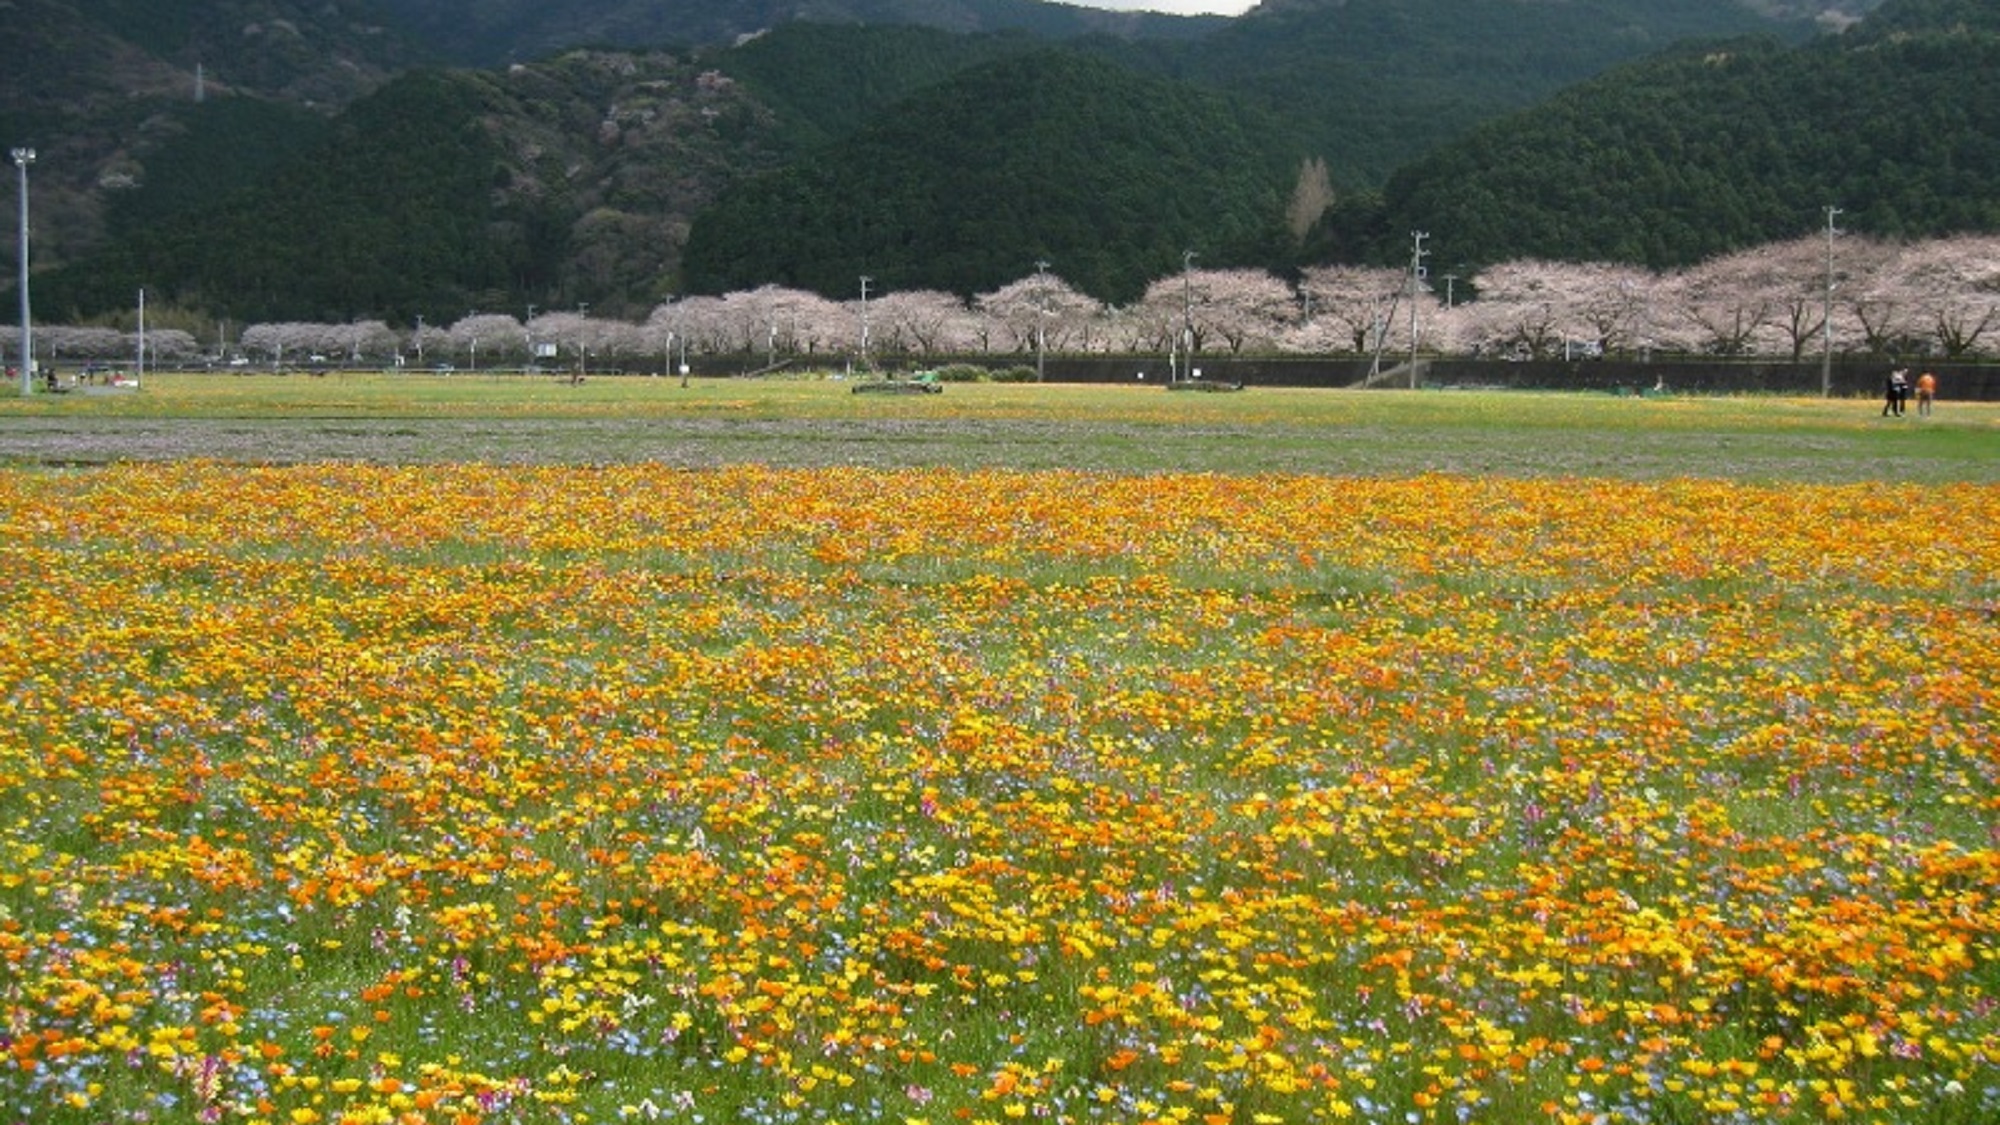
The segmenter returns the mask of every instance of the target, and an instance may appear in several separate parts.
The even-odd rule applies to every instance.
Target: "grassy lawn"
[[[839,380],[750,381],[595,378],[578,387],[547,377],[341,375],[325,377],[160,375],[138,393],[0,398],[0,461],[83,464],[196,456],[246,463],[297,463],[331,459],[379,462],[656,463],[695,467],[735,464],[1080,468],[1119,472],[1319,473],[1378,476],[1442,472],[1516,476],[1721,477],[1755,480],[2000,481],[2000,406],[1942,403],[1934,419],[1881,419],[1869,401],[1766,398],[1624,398],[1585,394],[1254,389],[1240,394],[1168,393],[1156,387],[957,385],[936,396],[856,396]]]

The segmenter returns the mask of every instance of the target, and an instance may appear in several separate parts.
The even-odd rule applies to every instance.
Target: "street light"
[[[1423,288],[1427,272],[1422,262],[1431,253],[1424,249],[1424,242],[1430,237],[1428,232],[1412,231],[1413,251],[1410,275],[1410,328],[1409,383],[1410,390],[1418,387],[1417,369],[1418,341],[1418,297]]]
[[[1841,234],[1834,224],[1834,218],[1840,217],[1840,207],[1826,203],[1826,288],[1820,297],[1820,398],[1832,398],[1834,394],[1834,234]]]
[[[1047,270],[1050,264],[1047,260],[1037,260],[1036,310],[1037,314],[1036,327],[1036,382],[1043,382],[1045,378],[1045,325],[1047,316],[1045,287]]]
[[[1184,310],[1182,341],[1182,378],[1190,380],[1194,378],[1194,371],[1192,367],[1192,350],[1193,346],[1191,272],[1192,261],[1198,256],[1195,251],[1188,249],[1183,254]],[[1173,377],[1170,371],[1170,382]]]
[[[867,306],[869,287],[874,278],[862,274],[859,278],[860,286],[860,340],[859,349],[861,370],[865,371],[869,369],[868,351],[869,347],[869,326]]]
[[[36,160],[36,151],[30,147],[14,147],[10,154],[19,171],[19,226],[18,245],[19,271],[21,394],[31,394],[34,363],[30,290],[29,285],[29,213],[28,168]]]

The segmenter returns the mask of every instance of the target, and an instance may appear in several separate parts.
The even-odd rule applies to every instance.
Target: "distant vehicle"
[[[322,354],[314,353],[309,356],[309,362],[316,363],[323,363],[327,362],[327,357]]]
[[[456,369],[454,365],[447,363],[441,363],[436,365],[434,369],[436,373],[443,374],[452,374]]]
[[[859,383],[851,388],[851,393],[857,394],[870,393],[904,394],[943,394],[944,387],[933,371],[920,371],[906,378],[889,376],[882,379]]]
[[[250,362],[248,357],[237,356],[228,361],[228,365],[232,367],[247,367]]]

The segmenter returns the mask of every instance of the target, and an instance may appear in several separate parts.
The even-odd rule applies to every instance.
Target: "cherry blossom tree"
[[[537,344],[554,344],[558,366],[571,368],[579,375],[588,369],[593,359],[601,361],[640,356],[646,349],[644,335],[637,326],[622,321],[589,317],[583,313],[555,312],[536,317],[527,327]]]
[[[1031,352],[1036,348],[1038,324],[1042,332],[1042,348],[1054,351],[1083,350],[1075,341],[1089,336],[1093,325],[1104,313],[1103,305],[1051,273],[1039,273],[1026,276],[974,299],[974,306],[991,323],[990,339],[997,334],[1013,352]]]
[[[447,326],[424,322],[412,330],[410,336],[409,351],[418,355],[426,362],[435,363],[447,362],[452,354],[454,342]]]
[[[1241,354],[1247,347],[1272,348],[1283,332],[1299,316],[1299,303],[1291,286],[1262,270],[1204,270],[1193,273],[1193,285],[1200,298],[1199,307],[1206,334],[1219,338],[1233,354]]]
[[[1152,282],[1138,304],[1142,314],[1163,337],[1160,344],[1193,354],[1204,350],[1211,339],[1220,337],[1234,349],[1249,337],[1250,327],[1235,321],[1266,315],[1265,304],[1291,304],[1288,290],[1281,299],[1271,296],[1276,290],[1261,285],[1251,277],[1254,271],[1214,270],[1190,270]],[[1283,284],[1264,276],[1281,290]],[[1268,334],[1277,335],[1274,327]]]
[[[192,333],[182,329],[147,330],[145,344],[148,360],[177,363],[184,362],[199,354],[199,345]]]
[[[1598,355],[1609,355],[1649,347],[1651,309],[1659,278],[1640,267],[1600,263],[1581,263],[1564,272],[1563,287],[1567,296],[1565,330],[1569,337],[1588,341]]]
[[[589,340],[588,317],[581,313],[571,312],[556,312],[539,315],[528,323],[527,328],[538,349],[554,347],[554,366],[559,369],[568,366],[581,370]]]
[[[725,298],[718,296],[694,296],[685,298],[672,305],[674,320],[689,352],[712,354],[731,351],[729,319],[725,314]]]
[[[400,341],[400,336],[381,320],[363,320],[330,327],[317,337],[330,343],[327,350],[345,354],[350,362],[359,363],[366,356],[386,357],[392,354]]]
[[[1564,264],[1541,260],[1519,260],[1492,267],[1478,274],[1479,300],[1466,306],[1471,336],[1478,350],[1484,353],[1543,358],[1559,355],[1566,336],[1573,290]]]
[[[273,322],[247,326],[239,339],[239,346],[245,353],[266,357],[272,365],[283,364],[288,358],[298,360],[311,353],[325,336],[327,326],[313,323],[291,322]]]
[[[1704,261],[1673,276],[1664,286],[1673,312],[1691,327],[1693,351],[1719,356],[1741,356],[1753,353],[1753,341],[1769,327],[1780,303],[1773,286],[1768,265],[1761,254],[1754,250],[1732,253]]]
[[[1349,351],[1359,354],[1372,352],[1408,285],[1408,272],[1392,268],[1349,266],[1324,266],[1305,269],[1299,288],[1305,323],[1324,326],[1323,330],[1306,333],[1303,339],[1311,342],[1306,350]]]
[[[1920,348],[1925,329],[1916,312],[1917,295],[1910,291],[1907,279],[1890,267],[1902,251],[1896,245],[1880,240],[1850,236],[1842,241],[1837,251],[1836,326],[1843,320],[1849,321],[1850,347],[1878,355],[1900,354]]]
[[[871,302],[870,313],[876,340],[884,350],[911,354],[932,355],[948,349],[965,311],[965,303],[954,294],[935,290],[891,291]]]
[[[1751,335],[1748,350],[1760,354],[1785,354],[1796,363],[1809,348],[1825,339],[1827,300],[1827,244],[1823,233],[1765,245],[1739,256],[1738,281],[1761,289],[1770,299],[1768,315]]]
[[[1937,351],[1950,359],[1959,359],[1978,352],[1983,338],[2000,323],[2000,235],[1967,235],[1917,244],[1896,255],[1886,268],[1909,294],[1910,323],[1926,326]]]
[[[106,360],[127,358],[134,354],[134,342],[128,335],[112,328],[97,326],[78,327],[54,325],[37,330],[37,349],[49,363],[54,363],[61,359]],[[18,339],[19,334],[17,329],[13,336]]]
[[[510,315],[475,313],[461,319],[450,326],[447,332],[449,346],[466,354],[468,369],[478,369],[482,351],[487,355],[489,363],[501,356],[518,351],[525,346],[525,330],[521,323]]]

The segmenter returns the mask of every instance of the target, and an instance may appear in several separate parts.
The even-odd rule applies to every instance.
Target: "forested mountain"
[[[533,59],[573,46],[633,48],[725,44],[792,22],[857,26],[923,26],[959,33],[1020,31],[1055,40],[1098,34],[1122,38],[1195,37],[1227,22],[1217,17],[1179,17],[1146,12],[1116,12],[1037,0],[566,0],[380,0],[403,26],[438,46],[454,62],[478,67]]]
[[[36,237],[52,260],[83,256],[101,243],[104,201],[146,181],[145,155],[183,127],[177,114],[197,98],[245,97],[295,111],[343,105],[423,55],[421,48],[387,28],[365,4],[301,0],[201,0],[195,3],[165,3],[160,0],[9,0],[0,16],[0,143],[36,148]],[[269,165],[272,154],[246,145],[224,155],[238,175],[253,175]]]
[[[773,282],[830,294],[846,292],[866,273],[890,289],[924,288],[971,294],[1031,273],[1036,259],[1054,259],[1070,284],[1114,300],[1130,300],[1192,247],[1223,261],[1253,260],[1272,252],[1278,240],[1286,165],[1272,124],[1195,88],[1141,76],[1088,55],[1049,51],[1005,59],[913,95],[856,135],[782,171],[742,186],[704,215],[691,236],[687,257],[688,284],[697,291],[715,292]]]
[[[1899,0],[1856,25],[1866,0],[1502,0],[1269,0],[1240,19],[1094,22],[1114,14],[1020,0],[580,0],[558,6],[514,0],[14,0],[5,28],[42,77],[14,81],[0,123],[43,152],[35,169],[37,307],[60,319],[128,307],[133,291],[235,317],[446,319],[476,308],[580,306],[619,316],[698,286],[791,282],[846,296],[863,272],[889,284],[981,289],[1049,259],[1065,280],[1104,298],[1126,293],[1196,249],[1203,265],[1285,268],[1338,258],[1400,259],[1410,229],[1430,230],[1435,252],[1466,263],[1530,253],[1669,261],[1795,232],[1832,201],[1858,229],[1917,234],[1990,223],[1993,4],[1980,0]],[[409,70],[423,57],[517,57],[537,43],[632,35],[672,17],[684,42],[768,26],[742,42],[666,49],[572,48],[493,70]],[[1302,199],[1328,215],[1301,245],[1276,234]],[[1290,198],[1294,179],[1324,163],[1332,190]],[[808,9],[834,23],[784,22]]]
[[[804,153],[854,134],[924,87],[948,82],[958,74],[1005,57],[1049,48],[1049,40],[1018,33],[965,35],[919,26],[870,27],[797,23],[784,25],[713,57],[719,70],[746,84],[777,121],[788,142]]]
[[[56,311],[125,308],[136,286],[152,286],[157,299],[205,307],[238,318],[456,317],[470,310],[595,302],[608,315],[646,306],[677,273],[684,218],[711,198],[717,181],[782,163],[770,116],[733,81],[678,54],[573,51],[543,64],[501,72],[413,70],[328,122],[298,129],[302,149],[263,176],[229,181],[203,159],[221,144],[244,141],[248,106],[215,100],[188,113],[190,126],[152,159],[165,184],[213,180],[213,190],[166,194],[160,186],[114,198],[107,222],[117,235],[110,250],[50,272],[36,284],[37,304]]]
[[[1489,262],[1514,257],[1637,262],[1657,267],[1690,263],[1725,250],[1796,236],[1822,221],[1826,204],[1842,208],[1841,225],[1894,239],[2000,227],[2000,7],[1972,0],[1892,0],[1875,17],[1841,35],[1788,50],[1767,41],[1742,41],[1683,51],[1601,76],[1516,116],[1493,121],[1396,173],[1386,188],[1382,228],[1391,242],[1407,229],[1426,228],[1455,260]]]
[[[1803,39],[1810,25],[1795,19],[1776,20],[1728,0],[1277,0],[1265,4],[1193,47],[1174,44],[1116,48],[1127,56],[1149,54],[1170,74],[1207,86],[1232,91],[1291,124],[1298,150],[1324,158],[1338,187],[1374,190],[1400,165],[1496,114],[1533,105],[1557,91],[1613,66],[1645,57],[1686,39],[1768,34]]]

